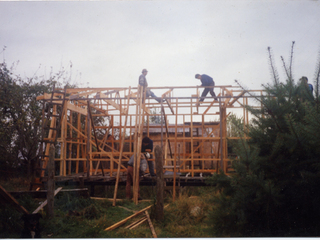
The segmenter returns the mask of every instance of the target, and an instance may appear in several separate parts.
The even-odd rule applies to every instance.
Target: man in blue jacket
[[[199,103],[204,101],[204,99],[208,93],[209,91],[211,95],[211,96],[216,98],[214,98],[217,102],[218,98],[217,100],[214,90],[215,82],[214,84],[213,78],[205,74],[199,75],[201,74],[197,74],[196,73],[195,78],[201,80],[202,84],[201,86],[212,86],[212,88],[204,88],[203,93],[202,91],[201,97],[199,101]]]
[[[302,81],[303,85],[304,83],[307,88],[308,90],[309,88],[310,93],[313,94],[313,85],[308,83],[308,78],[304,76],[300,78],[300,81]]]

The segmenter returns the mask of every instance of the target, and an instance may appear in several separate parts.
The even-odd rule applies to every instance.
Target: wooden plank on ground
[[[157,236],[152,223],[150,217],[147,210],[146,212],[145,210],[145,213],[147,217],[148,221],[152,234],[154,238],[157,238]]]
[[[9,203],[15,208],[19,211],[23,213],[29,214],[29,213],[24,207],[19,204],[13,196],[12,197],[10,193],[8,193],[0,184],[0,195],[4,201]]]
[[[145,216],[133,222],[125,227],[125,229],[126,229],[130,228],[131,230],[131,227],[135,226],[137,224],[144,219],[148,218]]]
[[[113,198],[106,198],[94,197],[90,197],[91,199],[98,200],[104,200],[113,201]],[[124,201],[124,199],[116,199],[116,201]]]
[[[38,213],[46,204],[47,206],[47,200],[43,202],[37,209],[33,211],[33,214]],[[61,192],[59,191],[63,188],[61,187],[59,187],[59,188],[55,190],[54,195],[54,196],[59,192]]]
[[[113,225],[105,229],[105,231],[113,230],[114,229],[122,225],[130,219],[144,212],[152,207],[152,205],[149,206],[143,209],[128,217]]]
[[[146,221],[147,221],[147,217],[144,217],[140,219],[136,222],[137,223],[129,227],[130,230],[132,230],[132,229],[137,227]]]
[[[126,210],[131,212],[136,213],[137,211],[132,210],[122,206],[118,206],[118,207]]]
[[[90,197],[91,199],[98,200],[104,200],[113,201],[113,198],[106,198],[94,197]],[[150,202],[155,200],[149,199],[142,199],[144,200],[139,200],[139,202]],[[116,201],[125,201],[128,199],[116,199]]]

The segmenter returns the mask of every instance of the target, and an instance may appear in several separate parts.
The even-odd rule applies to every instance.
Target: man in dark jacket
[[[214,90],[215,82],[214,84],[213,78],[205,74],[199,75],[201,74],[197,74],[196,73],[195,78],[201,80],[202,84],[201,86],[212,86],[212,88],[204,88],[203,93],[202,91],[201,97],[199,101],[199,103],[202,102],[208,93],[209,91],[211,95],[211,96],[216,98],[214,98],[217,102],[218,98],[217,100]]]

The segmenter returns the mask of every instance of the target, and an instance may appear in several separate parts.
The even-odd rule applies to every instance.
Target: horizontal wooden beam
[[[67,100],[66,105],[67,109],[72,111],[75,112],[79,113],[85,116],[87,115],[87,110],[85,106],[85,108],[81,107],[77,107],[79,106],[73,104],[68,101]]]

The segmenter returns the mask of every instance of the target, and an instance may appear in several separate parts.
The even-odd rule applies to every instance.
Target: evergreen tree
[[[293,42],[289,68],[282,59],[287,79],[284,83],[280,82],[269,48],[270,65],[274,83],[264,86],[266,94],[263,98],[256,97],[256,100],[262,103],[263,109],[255,109],[247,107],[251,113],[255,116],[248,127],[244,129],[239,128],[239,131],[245,131],[250,140],[239,140],[235,148],[239,159],[233,161],[235,173],[229,177],[222,173],[215,175],[208,181],[214,185],[214,189],[217,193],[213,199],[213,209],[210,213],[210,222],[213,226],[213,233],[219,236],[257,236],[264,237],[277,236],[281,237],[288,236],[318,236],[320,232],[320,190],[319,186],[320,182],[320,127],[319,82],[320,60],[318,64],[315,79],[315,97],[309,90],[305,83],[301,81],[294,81],[291,71],[293,55]]]

